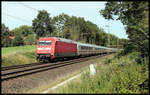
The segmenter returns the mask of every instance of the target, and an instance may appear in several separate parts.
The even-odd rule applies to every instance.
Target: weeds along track
[[[19,77],[24,76],[35,73],[45,71],[50,69],[54,69],[59,67],[63,67],[64,66],[73,64],[78,62],[82,62],[97,58],[103,56],[107,55],[105,54],[101,55],[93,56],[88,57],[80,58],[67,61],[58,62],[52,63],[36,63],[21,65],[17,66],[13,66],[7,67],[2,69],[1,74],[1,79],[2,81],[11,79]]]

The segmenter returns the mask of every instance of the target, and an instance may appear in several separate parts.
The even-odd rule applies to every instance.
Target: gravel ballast
[[[40,87],[41,85],[45,85],[56,80],[57,79],[70,73],[80,69],[84,67],[90,65],[88,64],[93,64],[95,61],[97,59],[100,61],[100,60],[109,56],[111,55],[107,55],[105,56],[104,56],[91,60],[89,60],[85,62],[78,63],[74,63],[74,64],[61,67],[45,71],[36,73],[29,75],[21,77],[20,77],[13,79],[5,81],[2,81],[1,84],[2,88],[1,89],[2,93],[23,93],[28,91],[34,88]]]

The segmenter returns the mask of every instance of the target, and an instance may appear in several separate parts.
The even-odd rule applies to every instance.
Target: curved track
[[[19,77],[24,76],[35,73],[45,71],[47,70],[56,68],[61,67],[68,65],[74,64],[74,63],[86,61],[97,58],[103,56],[107,55],[105,54],[101,55],[87,57],[76,59],[71,60],[67,61],[60,62],[50,63],[36,63],[21,65],[15,66],[11,66],[3,68],[2,67],[1,75],[1,79],[2,81],[11,79]]]

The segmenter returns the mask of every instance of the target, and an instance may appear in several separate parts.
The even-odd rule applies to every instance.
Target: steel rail
[[[36,65],[39,67],[32,67],[34,68],[31,67],[23,70],[19,70],[11,72],[3,73],[1,75],[1,79],[2,81],[5,80],[16,78],[18,77],[27,75],[43,71],[46,71],[47,70],[56,68],[68,65],[70,65],[77,62],[82,62],[87,61],[91,59],[94,59],[101,56],[106,56],[104,55],[100,55],[96,56],[92,56],[78,59],[71,60],[62,62],[58,62],[54,64],[44,64],[44,66],[42,66]]]

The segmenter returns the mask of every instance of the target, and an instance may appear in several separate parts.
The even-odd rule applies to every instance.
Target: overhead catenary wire
[[[17,3],[22,5],[23,5],[23,6],[28,8],[34,11],[39,12],[41,10],[37,10],[37,9],[30,6],[26,4],[22,3]],[[50,14],[52,13],[47,12]],[[45,5],[44,4],[44,6],[45,6]]]
[[[36,9],[26,4],[22,3],[17,3],[20,4],[34,11],[38,12],[39,10]]]
[[[12,15],[11,15],[7,13],[4,13],[2,14],[12,18],[19,20],[20,20],[27,23],[31,23],[31,21],[29,21],[20,17],[19,17]],[[18,3],[28,8],[37,12],[38,12],[38,10],[27,5],[23,3]]]
[[[4,15],[14,18],[18,20],[21,20],[27,23],[31,23],[31,22],[19,17],[15,16],[9,14],[3,13]]]

